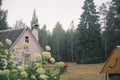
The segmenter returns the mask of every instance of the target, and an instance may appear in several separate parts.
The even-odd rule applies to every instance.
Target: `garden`
[[[10,46],[12,42],[10,41],[12,40],[6,39],[5,43],[4,45],[1,41],[0,44],[0,80],[60,80],[61,76],[65,71],[67,67],[65,63],[63,62],[55,62],[55,59],[52,57],[50,52],[51,48],[48,46],[45,47],[46,50],[44,51],[39,52],[41,53],[34,53],[35,59],[35,61],[29,60],[27,60],[30,55],[23,55],[22,57],[26,58],[27,62],[27,65],[23,64],[20,62],[19,61],[16,65],[14,62],[15,59],[16,61],[15,55],[18,54],[23,54],[18,52],[20,51],[18,47],[16,47],[11,51],[9,51],[6,47],[6,46]],[[24,52],[23,53],[27,52],[29,51],[29,47],[30,47],[29,43],[23,43],[24,48]]]

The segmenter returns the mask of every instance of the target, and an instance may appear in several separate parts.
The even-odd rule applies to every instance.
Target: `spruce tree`
[[[63,58],[61,56],[63,52],[64,47],[63,43],[64,45],[65,32],[63,28],[62,29],[62,24],[59,23],[61,22],[57,22],[57,24],[56,24],[54,29],[53,30],[53,36],[52,34],[53,42],[53,46],[52,47],[53,51],[53,55],[56,59],[57,60],[59,61]]]
[[[36,10],[34,9],[32,18],[31,23],[31,28],[32,26],[37,24],[38,26],[38,19],[36,14]]]
[[[47,34],[46,25],[44,25],[39,31],[39,42],[42,47],[42,48],[46,48],[45,47],[48,43],[47,44],[47,39],[48,35]]]
[[[107,26],[105,32],[103,33],[105,33],[107,48],[107,54],[108,52],[107,56],[109,56],[109,55],[112,51],[117,45],[120,45],[120,14],[118,9],[120,4],[120,2],[117,0],[113,0],[109,9],[109,13],[108,11],[106,26]]]
[[[120,1],[118,0],[113,0],[114,4],[115,6],[116,4],[116,9],[117,13],[119,13],[120,15]]]
[[[7,29],[7,11],[6,10],[2,10],[1,5],[2,7],[2,0],[0,0],[0,30],[4,30]]]
[[[74,41],[75,43],[74,38],[74,21],[72,21],[70,25],[70,27],[66,32],[64,42],[64,52],[62,56],[63,57],[63,61],[72,62],[74,62]],[[65,56],[65,57],[64,58],[64,56]]]
[[[79,42],[79,48],[78,46],[79,51],[77,59],[77,63],[93,63],[102,62],[103,58],[102,60],[103,56],[102,57],[103,53],[102,55],[103,51],[102,53],[103,50],[102,39],[100,31],[101,31],[99,22],[98,18],[99,18],[98,14],[96,10],[96,6],[94,4],[93,0],[85,0],[84,4],[83,9],[84,10],[81,16],[79,25],[78,26]]]

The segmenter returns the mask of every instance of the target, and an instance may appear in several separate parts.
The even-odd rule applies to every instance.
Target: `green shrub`
[[[55,59],[52,57],[50,52],[51,48],[48,46],[45,47],[46,51],[42,51],[41,53],[34,53],[35,59],[35,61],[27,60],[28,64],[26,65],[24,65],[20,62],[16,64],[14,62],[14,58],[16,53],[17,55],[20,51],[19,48],[16,47],[15,49],[10,52],[9,50],[5,48],[6,46],[11,45],[12,42],[8,39],[6,39],[6,43],[4,46],[2,42],[0,42],[0,80],[60,80],[60,77],[64,72],[63,68],[65,64],[63,63],[65,62],[55,62]],[[29,52],[29,46],[31,46],[27,43],[24,43],[23,45],[25,50],[24,51],[22,54],[24,54],[23,57],[27,59],[28,55],[29,57],[30,55],[25,54]],[[11,55],[12,54],[14,55]]]

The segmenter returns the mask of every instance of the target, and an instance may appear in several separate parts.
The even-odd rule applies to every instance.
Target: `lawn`
[[[79,64],[79,65],[75,63],[67,63],[69,66],[66,73],[62,76],[62,80],[105,80],[105,74],[101,74],[99,73],[104,64]]]

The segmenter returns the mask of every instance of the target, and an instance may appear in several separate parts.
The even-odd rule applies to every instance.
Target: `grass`
[[[62,80],[105,80],[105,76],[106,75],[102,74],[99,73],[104,64],[79,64],[79,65],[75,63],[66,63],[70,66],[67,68],[67,72],[62,76]]]

